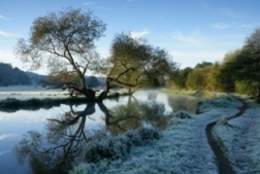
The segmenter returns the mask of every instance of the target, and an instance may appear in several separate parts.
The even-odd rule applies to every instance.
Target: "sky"
[[[260,27],[260,9],[260,0],[158,0],[0,0],[0,62],[6,62],[25,70],[28,68],[21,63],[18,56],[14,54],[17,41],[20,38],[28,38],[33,20],[39,16],[43,16],[51,12],[57,12],[69,8],[79,8],[85,11],[89,10],[107,25],[107,29],[104,36],[96,44],[98,51],[102,57],[107,57],[110,52],[110,46],[115,35],[124,32],[129,32],[134,38],[144,37],[151,45],[160,47],[166,49],[169,53],[174,61],[181,67],[193,66],[202,61],[211,61],[209,62],[221,61],[227,52],[240,48],[243,44],[248,36],[258,27]],[[46,68],[36,71],[43,74],[47,73]]]

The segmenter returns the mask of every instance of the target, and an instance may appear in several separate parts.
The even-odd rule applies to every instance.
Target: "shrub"
[[[124,134],[115,137],[111,136],[100,136],[102,137],[92,139],[86,146],[85,156],[85,160],[90,163],[95,163],[101,160],[108,159],[112,160],[119,159],[125,159],[127,155],[130,151],[133,146],[138,146],[143,145],[150,142],[155,139],[159,139],[159,133],[157,129],[149,127],[145,128],[139,128],[135,130],[131,130]]]

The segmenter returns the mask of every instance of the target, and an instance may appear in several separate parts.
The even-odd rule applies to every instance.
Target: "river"
[[[129,130],[148,125],[162,129],[166,128],[171,112],[181,111],[195,112],[199,99],[188,96],[178,96],[154,90],[138,91],[131,97],[127,96],[112,100],[106,100],[101,103],[89,103],[77,105],[63,105],[57,106],[47,109],[30,110],[0,111],[0,168],[1,174],[24,174],[37,173],[48,170],[48,165],[54,165],[64,167],[63,165],[69,166],[68,161],[73,161],[81,151],[82,145],[87,140],[100,134],[118,135]]]

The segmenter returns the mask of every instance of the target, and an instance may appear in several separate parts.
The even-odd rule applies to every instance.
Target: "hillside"
[[[25,72],[16,67],[13,67],[9,64],[4,63],[0,63],[0,86],[4,86],[23,85],[42,85],[45,83],[46,77],[46,76],[36,74],[36,73],[29,72]]]

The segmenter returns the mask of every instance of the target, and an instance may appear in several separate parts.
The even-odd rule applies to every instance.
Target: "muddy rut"
[[[208,141],[209,144],[216,158],[216,161],[218,169],[218,173],[221,174],[234,174],[236,173],[233,168],[228,158],[225,154],[220,144],[216,138],[215,140],[215,138],[212,131],[214,127],[217,123],[217,121],[216,121],[209,123],[206,128],[206,133]],[[230,120],[238,117],[242,115],[246,111],[248,107],[246,101],[242,99],[238,98],[237,98],[242,104],[242,105],[237,113],[227,118]]]

